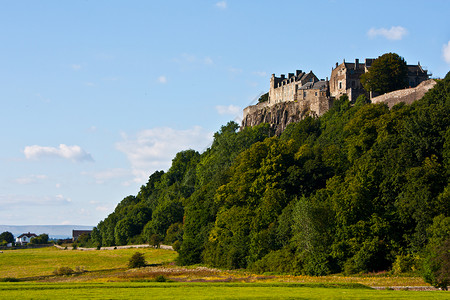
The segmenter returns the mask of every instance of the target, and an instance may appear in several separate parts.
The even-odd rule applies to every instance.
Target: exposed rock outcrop
[[[250,106],[244,109],[244,114],[241,129],[251,126],[255,126],[267,122],[274,131],[275,135],[280,135],[290,123],[300,121],[309,115],[315,115],[315,113],[310,111],[310,107],[309,103],[299,102],[294,102],[284,102],[269,106],[267,103],[260,103],[256,105]]]

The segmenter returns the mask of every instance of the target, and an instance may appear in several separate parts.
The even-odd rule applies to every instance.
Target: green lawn
[[[49,248],[14,250],[3,251],[0,255],[0,278],[11,277],[20,278],[36,276],[51,275],[54,270],[59,267],[69,267],[73,269],[77,267],[83,268],[88,271],[93,271],[109,269],[126,268],[130,257],[137,251],[144,253],[147,263],[152,264],[156,264],[173,261],[177,257],[177,252],[166,250],[149,248],[133,249],[103,250],[86,251],[74,250],[60,250],[54,247]]]
[[[293,284],[227,283],[142,283],[129,282],[125,283],[85,283],[81,284],[71,283],[46,284],[28,283],[0,283],[0,299],[116,299],[239,299],[360,299],[449,299],[449,293],[440,291],[396,291],[367,289],[363,287],[359,288],[339,287],[340,286],[329,287]]]

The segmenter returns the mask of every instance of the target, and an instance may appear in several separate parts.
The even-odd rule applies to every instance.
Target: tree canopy
[[[378,94],[382,94],[404,88],[408,87],[407,68],[406,60],[395,53],[386,53],[374,60],[366,73],[361,76],[361,82],[364,88],[368,92],[374,92]]]
[[[411,105],[399,104],[390,109],[384,104],[371,104],[362,99],[352,106],[345,95],[335,101],[333,107],[320,118],[307,118],[297,123],[291,123],[279,137],[273,135],[268,123],[239,131],[236,123],[230,122],[216,133],[211,147],[201,154],[191,150],[178,152],[168,172],[155,172],[135,196],[127,196],[107,218],[99,223],[91,237],[104,246],[160,241],[174,245],[179,253],[178,262],[183,265],[202,263],[224,268],[248,268],[257,272],[286,272],[319,275],[341,272],[348,273],[370,272],[390,269],[408,271],[424,268],[429,281],[437,285],[448,282],[448,252],[448,228],[450,212],[450,73],[420,100]]]

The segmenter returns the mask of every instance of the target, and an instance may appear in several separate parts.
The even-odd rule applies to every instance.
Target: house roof
[[[76,238],[82,235],[83,234],[89,234],[89,236],[92,232],[92,230],[72,230],[72,234],[73,238]]]
[[[33,237],[37,237],[37,235],[33,233],[28,232],[28,233],[21,234],[21,235],[17,237],[20,238],[25,237],[25,236],[29,238]]]

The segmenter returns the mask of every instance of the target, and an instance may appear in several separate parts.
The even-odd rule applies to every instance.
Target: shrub
[[[165,282],[167,281],[166,277],[162,275],[158,275],[155,279],[155,282]]]
[[[415,271],[416,269],[416,258],[410,254],[406,254],[408,255],[397,255],[395,260],[392,266],[392,271],[394,274],[398,274],[408,272]]]
[[[178,240],[176,240],[172,245],[174,251],[179,252],[179,251],[181,247],[181,242]]]
[[[19,282],[19,279],[12,277],[4,277],[6,278],[2,278],[1,277],[0,282]]]
[[[144,254],[136,251],[130,259],[128,265],[129,268],[138,268],[145,267],[146,265]]]
[[[58,267],[60,268],[56,268],[53,272],[54,275],[70,275],[75,273],[74,270],[69,267]]]

